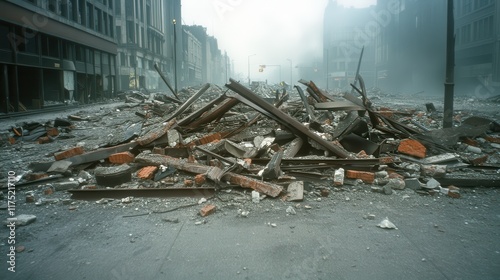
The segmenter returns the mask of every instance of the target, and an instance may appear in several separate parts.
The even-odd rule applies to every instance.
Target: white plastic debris
[[[127,198],[123,198],[122,197],[121,202],[125,204],[130,203],[133,201],[133,197],[125,197]]]
[[[434,189],[439,187],[440,185],[440,183],[438,181],[433,178],[432,178],[426,183],[425,188],[430,189]]]
[[[385,219],[380,222],[377,226],[381,228],[388,229],[397,229],[397,227],[390,221],[389,221],[387,217]]]
[[[238,209],[238,215],[242,217],[248,217],[249,213],[249,211],[241,210],[243,209]]]
[[[293,206],[289,206],[286,210],[286,212],[287,214],[296,215],[296,212]]]
[[[256,191],[252,191],[252,202],[255,203],[259,203],[260,201],[260,193]]]
[[[207,201],[207,199],[205,198],[201,198],[198,202],[198,204],[201,204]]]

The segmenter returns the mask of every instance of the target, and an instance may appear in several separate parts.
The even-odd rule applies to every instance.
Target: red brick
[[[476,166],[481,165],[487,161],[488,157],[488,155],[483,155],[485,156],[481,156],[476,158],[469,158],[469,162],[473,165]]]
[[[40,144],[44,144],[52,142],[52,139],[46,136],[41,136],[43,137],[38,138],[38,143]]]
[[[47,135],[50,136],[54,137],[59,135],[59,132],[57,128],[51,128],[47,130]]]
[[[200,215],[203,217],[207,216],[211,214],[215,213],[216,209],[216,206],[212,204],[207,204],[201,209],[200,210]]]
[[[108,160],[112,163],[118,164],[129,163],[133,161],[134,159],[134,155],[131,153],[127,151],[127,152],[116,153],[109,156]]]
[[[367,158],[369,157],[364,150],[362,150],[356,154],[356,157],[359,158]]]
[[[44,189],[44,194],[46,195],[50,195],[54,193],[54,189],[51,187],[47,187],[49,188]]]
[[[468,138],[463,139],[463,142],[467,144],[472,146],[479,147],[479,143],[477,141],[467,137]]]
[[[199,174],[195,176],[195,180],[194,181],[197,186],[199,186],[203,185],[206,181],[206,175],[204,174]]]
[[[425,158],[426,154],[426,148],[418,141],[411,139],[405,139],[400,142],[398,149],[398,152],[404,154],[417,157],[420,158]]]
[[[487,136],[486,135],[485,139],[490,142],[495,143],[496,143],[500,144],[500,138],[493,137]]]
[[[36,172],[38,173],[29,173],[26,178],[27,178],[27,181],[33,181],[38,180],[49,176],[48,175],[47,173]]]
[[[194,181],[193,183],[193,180],[189,180],[187,179],[185,180],[184,181],[184,185],[188,187],[193,185]]]
[[[392,157],[381,157],[380,156],[379,161],[381,164],[385,164],[394,163],[394,158]]]
[[[80,155],[84,153],[83,147],[79,146],[72,148],[62,152],[55,153],[54,156],[55,160],[61,160],[72,157],[78,155]]]
[[[156,166],[148,166],[141,168],[137,173],[137,177],[141,179],[152,179],[154,175],[154,174],[158,169],[158,167]]]
[[[371,172],[359,171],[351,170],[347,170],[346,175],[347,178],[354,179],[361,179],[363,182],[368,183],[373,183],[373,182],[375,178],[375,174]]]
[[[454,198],[460,198],[460,194],[459,190],[460,190],[458,187],[451,185],[449,186],[448,187],[448,196]]]

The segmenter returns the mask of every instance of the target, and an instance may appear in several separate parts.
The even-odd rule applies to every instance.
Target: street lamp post
[[[250,87],[250,57],[257,55],[255,54],[251,54],[253,55],[248,55],[248,77],[247,75],[248,79],[248,84]]]
[[[292,84],[293,80],[292,67],[292,61],[291,59],[287,59],[290,63],[290,88],[294,87],[293,86]]]
[[[177,94],[178,89],[177,86],[177,47],[176,28],[176,19],[173,19],[172,21],[173,25],[174,43],[174,81],[175,93]]]

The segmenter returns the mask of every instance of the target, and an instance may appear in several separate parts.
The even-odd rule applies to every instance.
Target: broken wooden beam
[[[208,83],[206,83],[197,93],[192,96],[187,100],[179,107],[176,110],[176,111],[167,118],[166,121],[169,121],[173,119],[181,114],[188,108],[192,105],[193,101],[194,102],[204,93],[210,88],[210,84]]]
[[[183,159],[170,158],[171,157],[144,152],[135,157],[135,162],[148,164],[149,165],[162,165],[174,167],[174,168],[188,172],[198,174],[208,174],[211,170],[212,167],[196,163],[190,163]],[[277,196],[284,190],[281,186],[275,184],[253,179],[248,177],[230,172],[228,172],[222,176],[221,180],[227,181],[233,184],[236,184],[244,188],[251,188],[257,191],[273,197]]]
[[[272,118],[289,129],[294,133],[303,138],[309,138],[318,144],[327,151],[331,152],[336,155],[343,158],[348,158],[349,154],[325,139],[311,131],[306,127],[295,119],[284,113],[280,110],[276,108],[248,89],[231,78],[230,83],[225,86],[237,93],[234,97],[251,107],[264,114]]]
[[[155,68],[162,79],[171,91],[177,99],[175,102],[179,103],[183,103],[180,100],[179,96],[177,94],[170,84],[167,79],[159,68],[157,64],[155,62],[154,67]]]
[[[276,179],[281,175],[281,171],[280,166],[283,155],[283,150],[279,150],[278,152],[274,154],[266,166],[263,170],[262,175],[263,178],[268,179]]]
[[[81,155],[71,157],[64,159],[67,161],[71,161],[73,166],[86,163],[97,161],[108,158],[111,155],[116,153],[128,151],[138,145],[136,141],[112,147],[99,149],[97,150],[88,152]]]
[[[140,188],[134,189],[118,188],[96,189],[74,190],[68,190],[68,192],[72,194],[71,199],[91,200],[97,200],[103,198],[124,198],[132,196],[133,197],[183,197],[206,197],[204,198],[212,197],[215,193],[215,188],[204,187],[202,188]]]

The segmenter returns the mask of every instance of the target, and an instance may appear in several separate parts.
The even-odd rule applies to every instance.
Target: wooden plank
[[[149,165],[163,165],[173,167],[179,170],[197,174],[209,174],[213,171],[212,167],[196,163],[190,163],[183,159],[178,159],[162,155],[145,153],[144,152],[135,157],[135,162],[141,163],[145,163]],[[236,184],[244,188],[250,188],[276,198],[284,189],[280,186],[275,184],[253,179],[248,177],[230,172],[228,172],[222,176],[221,180]]]
[[[346,100],[344,101],[324,102],[314,104],[315,109],[318,110],[324,110],[339,111],[343,110],[356,111],[365,110],[364,107],[359,106],[355,104],[352,102]]]

